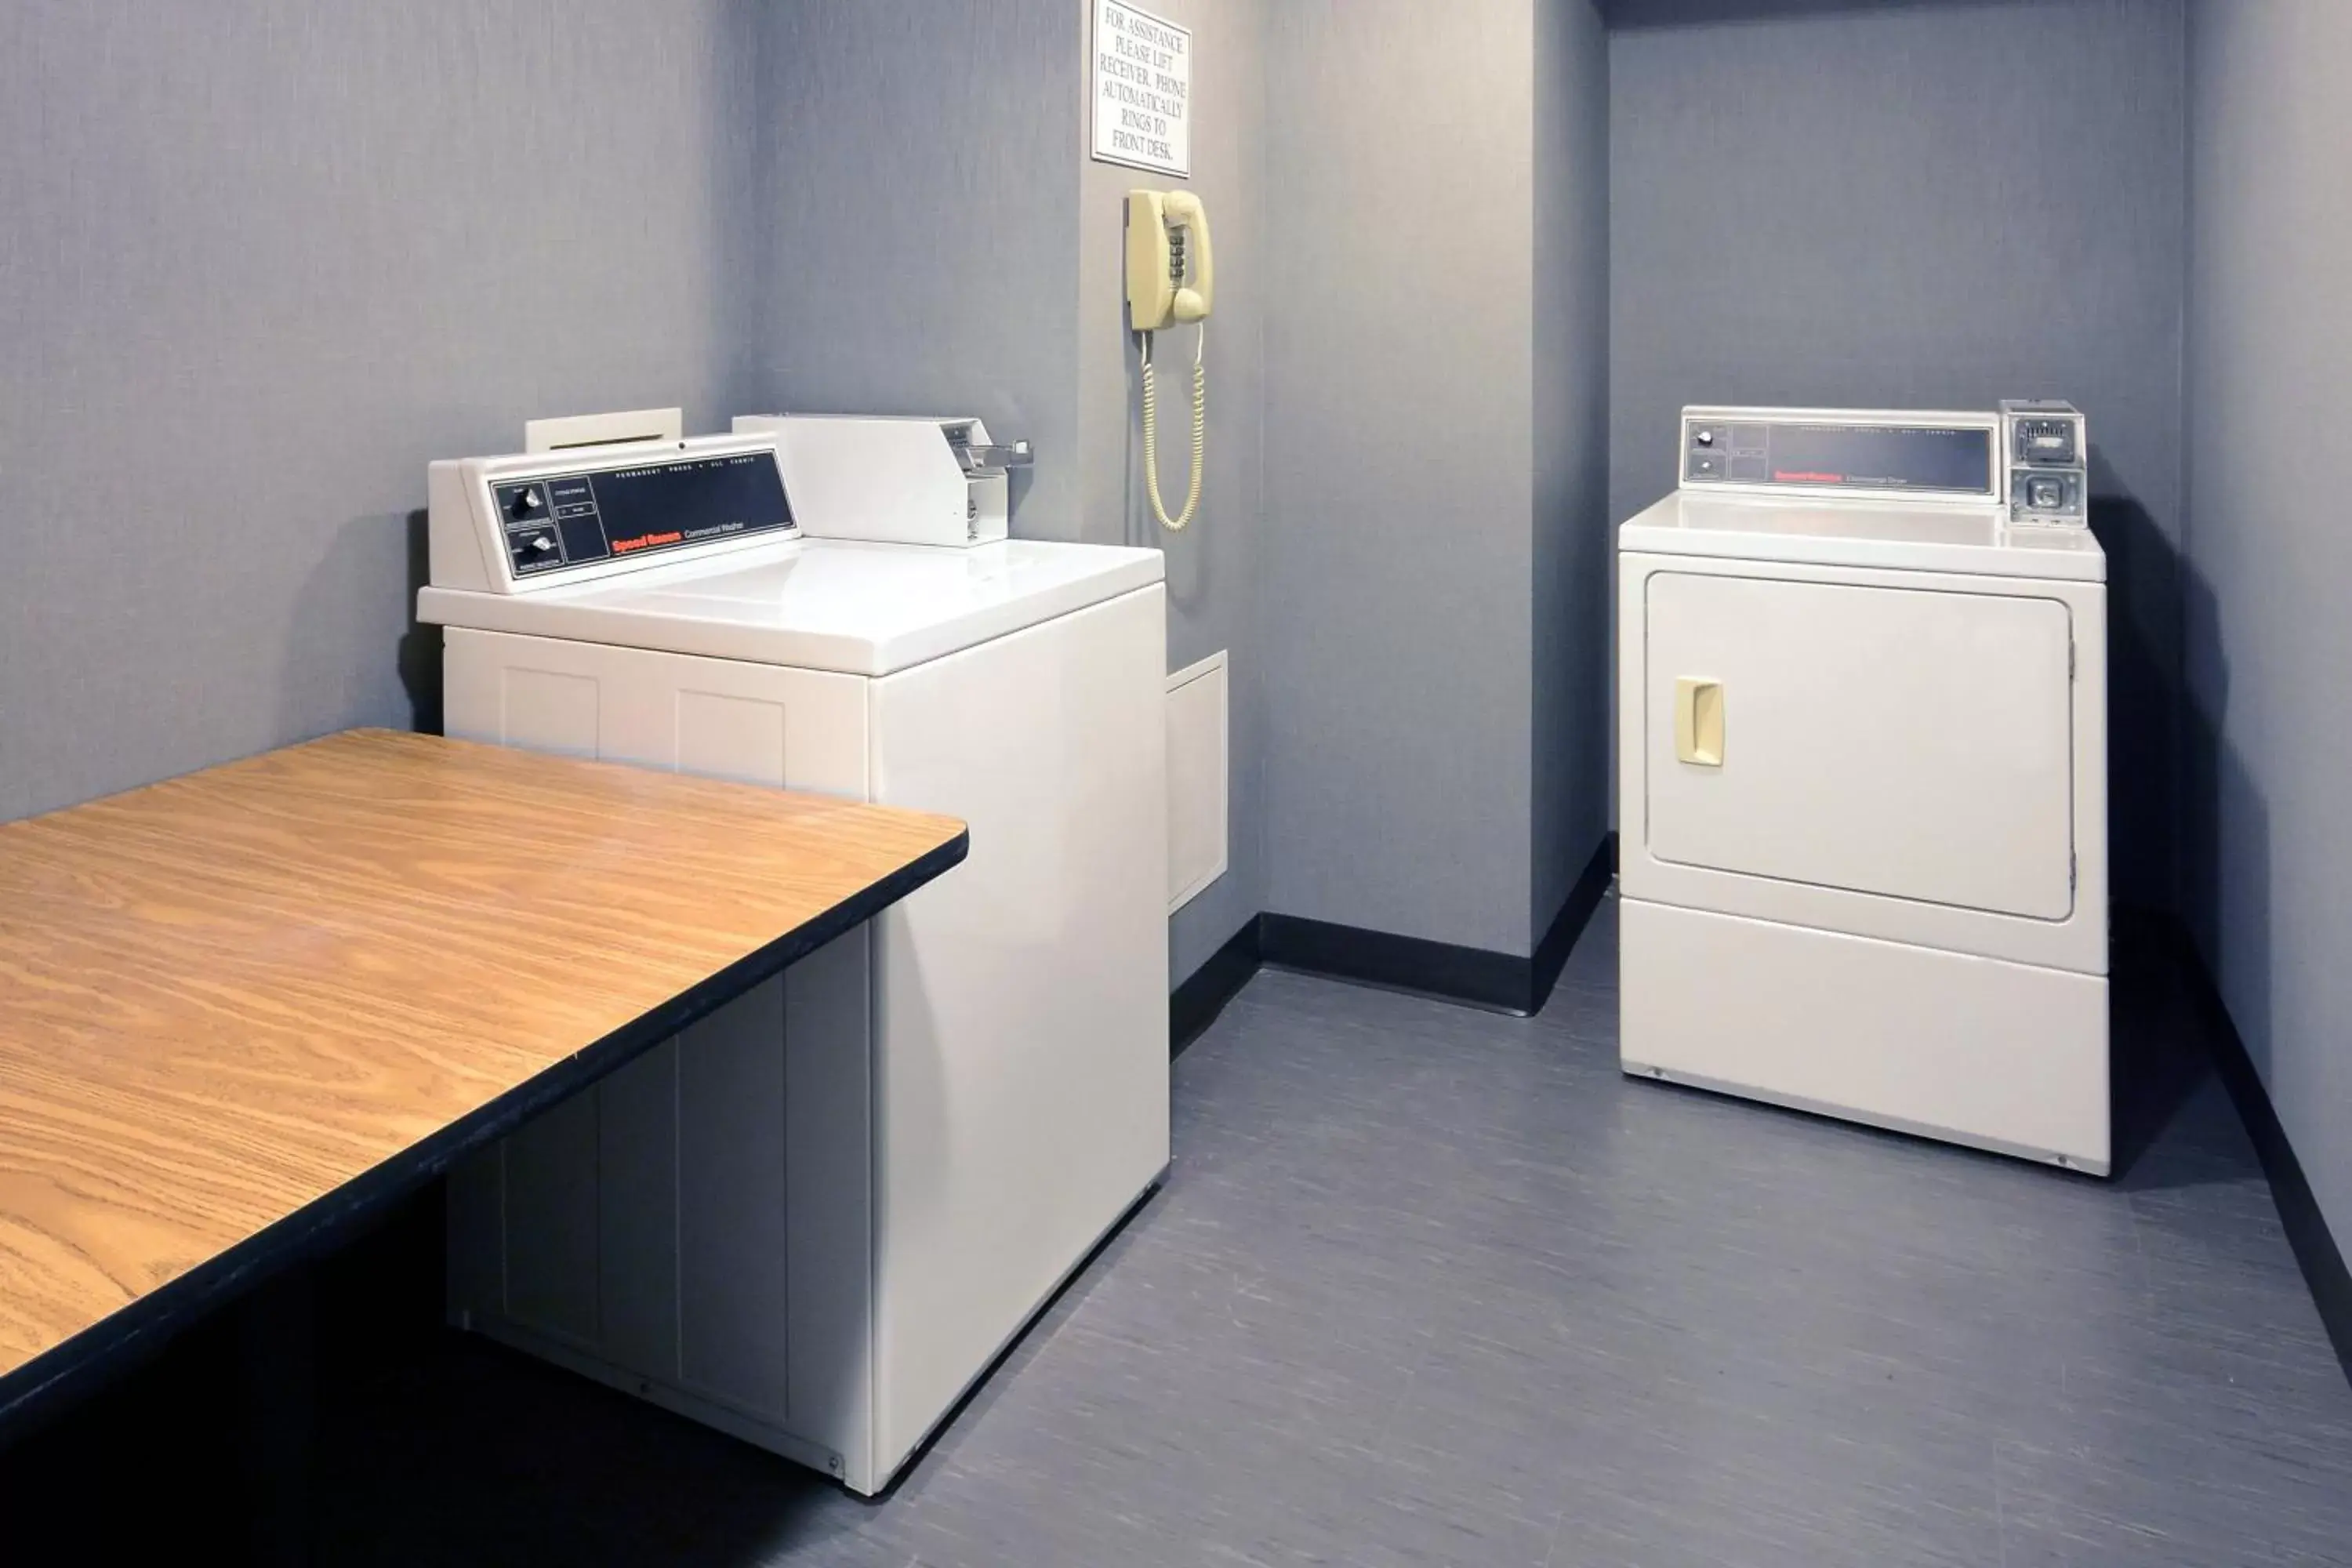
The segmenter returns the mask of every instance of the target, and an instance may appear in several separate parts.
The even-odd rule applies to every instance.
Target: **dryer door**
[[[2053,598],[1665,572],[1646,579],[1643,678],[1647,834],[1651,855],[1666,863],[2045,921],[2065,921],[2074,907],[2069,606]]]

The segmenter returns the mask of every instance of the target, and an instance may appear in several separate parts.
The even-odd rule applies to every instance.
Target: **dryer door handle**
[[[1705,767],[1721,767],[1724,760],[1724,687],[1720,681],[1705,678],[1681,677],[1675,682],[1675,751],[1677,759],[1684,763]]]

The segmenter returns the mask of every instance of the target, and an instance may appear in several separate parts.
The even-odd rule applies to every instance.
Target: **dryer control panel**
[[[1684,488],[1846,493],[1881,499],[1895,497],[1988,500],[1997,498],[2000,468],[2000,421],[1991,415],[1965,413],[1692,407],[1682,411],[1679,471]]]
[[[602,576],[656,559],[677,559],[799,536],[772,440],[708,437],[589,452],[551,453],[434,463],[430,475],[432,574],[435,586],[519,593],[551,583]]]
[[[2003,400],[2000,409],[2008,434],[2004,444],[2009,479],[2007,493],[2013,522],[2087,527],[2088,481],[2088,445],[2084,417],[2072,404],[2059,400]]]

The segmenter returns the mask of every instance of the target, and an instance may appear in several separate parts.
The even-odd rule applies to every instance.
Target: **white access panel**
[[[1227,654],[1222,650],[1167,677],[1167,723],[1170,884],[1169,912],[1172,914],[1227,872],[1229,860],[1229,735]]]
[[[1660,572],[1645,578],[1647,838],[1651,854],[1671,863],[2051,921],[2064,920],[2074,906],[2070,617],[2064,602],[2045,597]],[[1678,679],[1714,682],[1725,730],[1720,763],[1699,767],[1677,761],[1675,731]]]
[[[1619,752],[1623,814],[1620,879],[1624,896],[2104,975],[2108,968],[2106,803],[2105,594],[2104,583],[1632,552],[1620,554]],[[2042,731],[1999,737],[2007,757],[1953,756],[1931,765],[1896,763],[1874,753],[1912,710],[1944,708],[1937,691],[1962,687],[1959,712],[1973,713],[1968,671],[1920,668],[1929,648],[1961,657],[1979,626],[2025,630],[2030,653],[2001,679],[2038,668],[2051,674],[2048,691],[2020,696]],[[2065,823],[2072,838],[2073,897],[2061,902],[2069,868],[2057,805],[2031,790],[1987,807],[2030,814],[2016,849],[2003,843],[2007,828],[1972,801],[1939,817],[1919,804],[1945,787],[1927,773],[1948,767],[1979,779],[2030,779],[2021,747],[2047,742],[2051,702],[2066,706]],[[1682,676],[1723,679],[1725,767],[1700,769],[1674,754],[1673,684]],[[2056,612],[1963,605],[1943,616],[1942,641],[1886,642],[1885,606],[1943,606],[1947,597],[1971,596],[2063,609],[2072,655],[2035,642]],[[1725,584],[1703,607],[1738,627],[1718,634],[1677,621],[1664,647],[1650,643],[1651,583],[1664,574]],[[1725,841],[1731,820],[1705,792],[1720,784],[1727,798],[1751,781],[1750,761],[1765,762],[1764,826],[1757,845]],[[1937,842],[1956,830],[2001,868],[1995,877],[1961,866]],[[1817,625],[1758,606],[1834,606],[1842,613]],[[1832,586],[1851,597],[1749,599],[1799,585]],[[1880,773],[1879,785],[1859,785],[1837,774],[1848,765]],[[1790,654],[1755,645],[1768,628],[1803,650]],[[1970,724],[2000,731],[2010,721],[1979,712]],[[1697,667],[1699,658],[1748,660],[1738,669]],[[1818,666],[1811,690],[1793,684],[1804,665]],[[1773,731],[1783,724],[1811,738],[1798,744]],[[1702,603],[1666,595],[1695,616]],[[1876,799],[1872,788],[1900,790],[1904,798]],[[1916,813],[1907,839],[1900,830],[1904,811]]]
[[[876,993],[878,1247],[876,1465],[887,1476],[1169,1163],[1163,590],[1159,584],[872,682],[874,798],[891,805],[956,813],[971,826],[967,863],[877,917]]]

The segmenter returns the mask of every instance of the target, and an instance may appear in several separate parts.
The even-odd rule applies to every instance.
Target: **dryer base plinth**
[[[2111,1166],[2108,978],[1628,899],[1621,900],[1621,1064],[1626,1071],[2104,1175]]]

